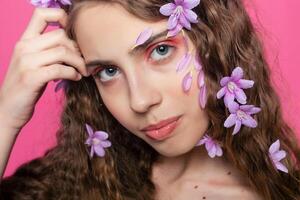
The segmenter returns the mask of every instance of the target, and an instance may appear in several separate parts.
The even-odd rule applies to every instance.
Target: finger
[[[32,79],[33,82],[31,84],[39,85],[37,86],[42,86],[47,83],[53,80],[60,79],[66,79],[76,81],[80,80],[82,77],[74,68],[66,65],[60,64],[54,64],[41,68],[40,68],[37,70],[33,70],[31,75]]]
[[[69,65],[79,71],[82,75],[87,76],[89,75],[85,66],[85,63],[82,57],[72,51],[68,48],[64,46],[59,46],[54,48],[53,48],[39,52],[29,54],[25,54],[23,57],[23,63],[31,63],[29,64],[20,64],[24,67],[33,69],[40,68],[40,66],[46,66],[59,63],[59,64],[63,64]]]
[[[27,40],[26,43],[31,45],[26,45],[26,50],[23,51],[23,53],[30,53],[37,52],[56,47],[56,46],[63,45],[67,47],[80,55],[82,54],[79,51],[78,44],[77,46],[76,42],[68,38],[64,30],[62,29],[56,29],[58,30],[51,31],[43,34],[31,39]]]
[[[67,20],[68,17],[66,12],[63,9],[59,8],[44,8],[38,7],[40,8],[35,8],[33,15],[26,29],[21,37],[21,40],[35,37],[43,33],[47,26],[47,22],[58,22],[64,27],[66,26]]]

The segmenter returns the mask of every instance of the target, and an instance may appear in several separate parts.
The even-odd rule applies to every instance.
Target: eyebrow
[[[167,35],[168,31],[169,30],[165,30],[152,36],[144,43],[134,48],[129,51],[129,55],[133,55],[136,54],[141,51],[147,48],[147,46],[153,42],[154,41],[162,37]],[[102,60],[96,59],[98,60],[89,61],[91,62],[86,63],[86,67],[91,67],[101,65],[110,65],[114,62],[107,60]]]

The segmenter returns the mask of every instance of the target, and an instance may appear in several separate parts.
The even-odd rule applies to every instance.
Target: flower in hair
[[[66,90],[68,86],[69,85],[68,80],[67,80],[61,79],[63,80],[58,81],[60,80],[54,80],[54,82],[60,81],[56,84],[55,88],[55,92],[57,92],[61,89],[62,89]]]
[[[288,169],[280,162],[282,159],[286,157],[286,151],[282,150],[279,150],[280,146],[280,142],[278,138],[274,143],[273,142],[269,148],[269,156],[272,161],[274,165],[277,169],[286,173],[288,173]]]
[[[255,81],[242,79],[243,75],[243,69],[240,67],[236,67],[232,72],[231,76],[229,77],[227,76],[222,78],[220,82],[222,88],[218,91],[217,96],[218,100],[224,96],[224,102],[226,107],[228,107],[230,103],[234,101],[235,98],[240,104],[246,104],[247,98],[243,90],[243,89],[247,89],[253,87],[254,82]]]
[[[221,147],[218,143],[218,142],[212,139],[209,135],[205,134],[205,136],[195,145],[197,146],[201,146],[199,145],[205,144],[205,147],[207,151],[209,156],[212,158],[213,158],[217,155],[218,156],[222,156],[223,154],[222,148]]]
[[[50,8],[60,8],[62,4],[63,5],[72,5],[71,0],[31,0],[31,4],[37,7]]]
[[[176,35],[183,27],[189,30],[191,30],[191,23],[198,23],[198,17],[196,13],[191,10],[200,4],[200,0],[174,0],[174,3],[168,3],[164,5],[160,8],[160,13],[165,16],[169,16],[168,25],[168,31],[169,29],[168,37],[171,37]]]
[[[239,104],[235,102],[231,102],[228,108],[231,114],[229,116],[224,123],[224,127],[229,128],[235,125],[232,135],[234,135],[240,131],[241,125],[244,125],[248,127],[254,128],[257,126],[257,122],[250,116],[253,114],[255,114],[261,111],[261,109],[252,105],[239,105]]]
[[[85,142],[88,146],[91,146],[90,157],[92,158],[95,152],[99,157],[103,157],[105,154],[104,148],[107,148],[111,146],[111,143],[108,139],[107,141],[108,135],[109,134],[103,131],[96,131],[94,132],[91,126],[87,124],[85,124],[89,137],[88,138]]]

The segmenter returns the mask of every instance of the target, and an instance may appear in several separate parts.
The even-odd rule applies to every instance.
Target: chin
[[[185,154],[191,151],[194,147],[193,145],[179,144],[177,145],[172,145],[171,147],[167,147],[158,149],[154,149],[162,156],[169,157],[177,157]]]

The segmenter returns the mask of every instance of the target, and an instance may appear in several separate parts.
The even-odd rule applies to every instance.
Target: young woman
[[[32,117],[35,105],[49,81],[63,79],[66,100],[61,118],[61,127],[57,133],[58,146],[48,150],[44,156],[24,164],[11,176],[2,180],[0,184],[0,199],[97,199],[112,200],[131,199],[158,200],[238,199],[295,200],[300,198],[299,148],[294,133],[283,120],[278,97],[270,83],[270,72],[262,50],[262,45],[255,32],[241,0],[177,0],[173,1],[151,0],[76,0],[71,2],[64,0],[54,6],[61,5],[67,12],[59,8],[37,8],[28,27],[17,44],[10,66],[0,92],[1,157],[0,168],[3,173],[12,146],[20,130]],[[42,34],[47,22],[60,22],[62,29]]]

